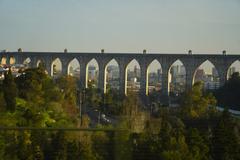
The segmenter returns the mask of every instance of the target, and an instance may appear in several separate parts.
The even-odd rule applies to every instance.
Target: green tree
[[[240,100],[239,102],[240,96],[240,76],[238,72],[236,72],[232,74],[232,75],[226,83],[221,87],[217,90],[215,94],[218,102],[218,105],[225,107],[232,108],[230,109],[240,110]]]
[[[51,80],[50,77],[47,76],[43,68],[33,68],[33,69],[29,69],[25,70],[23,74],[20,76],[16,78],[16,82],[19,92],[19,97],[25,99],[29,101],[36,102],[40,103],[39,102],[43,103],[44,100],[43,99],[44,92],[43,91],[43,85],[45,81],[49,81]]]
[[[75,105],[76,105],[76,101],[77,89],[77,83],[75,78],[71,76],[63,76],[59,78],[58,77],[56,84],[57,82],[57,85],[60,89],[62,93],[63,91],[64,97],[64,99],[68,101],[70,104]]]
[[[141,101],[139,97],[136,93],[132,92],[128,94],[129,95],[124,98],[121,111],[122,115],[131,116],[133,116],[137,114],[140,110],[142,106],[142,105]]]
[[[124,98],[123,98],[124,96],[120,94],[119,93],[118,91],[113,89],[109,89],[109,91],[105,94],[104,95],[104,101],[105,111],[112,115],[119,115],[120,113],[122,103]]]
[[[61,131],[57,132],[54,136],[53,134],[51,149],[53,150],[49,151],[52,153],[52,159],[56,160],[60,159],[62,160],[66,160],[67,154],[66,150],[67,148],[67,141],[65,139],[65,133]]]
[[[208,146],[202,137],[199,132],[196,128],[189,128],[186,137],[186,139],[189,149],[191,155],[191,159],[196,160],[208,160],[209,158],[209,148]]]
[[[199,82],[198,82],[196,83],[195,83],[192,89],[192,90],[187,91],[183,98],[181,106],[182,115],[185,117],[192,118],[197,118],[205,116],[209,114],[210,113],[209,110],[210,107],[214,107],[216,104],[216,100],[214,96],[210,93],[205,94],[203,91],[203,83]]]
[[[11,70],[10,68],[8,72],[5,72],[4,77],[5,77],[3,81],[3,89],[4,97],[6,104],[6,109],[9,111],[14,112],[15,110],[16,105],[17,89],[16,85],[14,81],[14,78],[12,74]]]
[[[91,87],[90,87],[86,89],[86,101],[85,101],[87,106],[95,108],[103,109],[102,108],[98,108],[103,106],[101,106],[103,103],[103,95],[101,93],[100,89],[95,88]]]
[[[0,112],[3,112],[6,108],[6,104],[3,91],[2,90],[2,85],[0,85]]]
[[[214,128],[212,140],[212,155],[214,159],[219,160],[239,160],[240,158],[240,150],[239,133],[239,128],[237,128],[237,125],[233,118],[227,110],[225,110],[222,114],[218,123],[216,127]]]

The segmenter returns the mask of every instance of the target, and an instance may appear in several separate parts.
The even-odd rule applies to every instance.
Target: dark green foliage
[[[209,159],[209,148],[208,144],[204,141],[204,139],[200,134],[198,130],[199,129],[194,128],[190,128],[187,133],[186,137],[186,141],[188,145],[191,155],[192,159],[201,160],[205,160]]]
[[[10,68],[8,72],[5,72],[4,77],[5,77],[3,81],[3,85],[2,83],[4,97],[6,104],[6,109],[9,111],[14,112],[15,110],[16,105],[17,89],[16,85],[14,81],[14,79],[12,75],[11,69]]]
[[[213,131],[212,144],[212,155],[214,159],[219,160],[236,160],[240,159],[240,153],[239,134],[239,128],[237,128],[237,123],[235,122],[234,121],[230,114],[226,109],[222,114],[219,121],[217,125],[214,129]]]
[[[140,99],[138,95],[139,94],[137,94],[133,92],[131,94],[130,92],[126,98],[125,96],[125,100],[124,98],[121,109],[121,114],[127,116],[132,116],[137,114],[140,110],[140,108],[142,108],[141,100]]]
[[[57,132],[55,136],[54,134],[54,138],[53,136],[51,147],[52,149],[51,151],[52,155],[52,159],[66,159],[67,155],[66,150],[67,144],[64,136],[65,136],[64,132]]]
[[[120,94],[119,93],[117,90],[109,89],[109,90],[104,96],[104,111],[105,111],[112,115],[119,115],[121,110],[121,106],[124,98],[124,96]]]
[[[94,108],[98,108],[103,106],[100,105],[103,104],[102,97],[103,99],[103,95],[101,93],[99,89],[95,88],[88,88],[87,90],[86,88],[85,95],[85,101],[86,105]],[[103,108],[99,108],[101,109]]]
[[[196,82],[198,83],[195,83],[192,89],[192,90],[186,92],[182,99],[181,108],[182,116],[185,118],[197,118],[210,116],[208,115],[211,114],[212,110],[214,112],[214,107],[216,103],[215,97],[210,93],[207,93],[207,94],[203,92],[203,84],[200,82]],[[213,109],[209,109],[209,107],[212,107]]]
[[[229,80],[221,87],[217,90],[215,94],[217,99],[218,103],[219,106],[226,107],[237,110],[240,110],[240,76],[238,72],[234,73],[233,73]]]
[[[57,85],[59,89],[60,87],[60,91],[64,94],[64,99],[68,101],[70,104],[75,105],[76,105],[76,101],[77,87],[76,79],[74,77],[68,76],[64,76],[57,79]]]
[[[46,75],[44,69],[40,68],[35,68],[33,69],[29,69],[25,70],[23,74],[20,76],[16,78],[16,83],[19,90],[19,97],[22,98],[29,100],[33,100],[33,101],[37,100],[44,94],[43,91],[44,85],[46,81],[50,81],[49,77]],[[47,85],[50,86],[52,85]],[[47,88],[46,86],[45,88]]]

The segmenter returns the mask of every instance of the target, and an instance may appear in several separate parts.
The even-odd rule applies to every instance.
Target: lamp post
[[[84,108],[84,113],[86,113],[86,107],[85,102],[86,96],[86,92],[85,87],[82,91],[82,104]]]
[[[77,90],[77,101],[79,108],[80,124],[82,125],[82,95],[80,90],[78,88]]]

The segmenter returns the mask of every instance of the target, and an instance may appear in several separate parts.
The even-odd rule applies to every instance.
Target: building
[[[199,81],[203,81],[205,76],[205,73],[203,69],[197,69],[195,75],[195,79],[194,80],[195,82]]]
[[[88,68],[88,79],[92,81],[93,80],[97,80],[98,75],[98,71],[96,67],[92,65],[91,64]]]
[[[169,80],[170,82],[170,92],[175,93],[180,93],[184,92],[186,83],[186,74],[185,67],[182,65],[175,65],[177,66],[172,66],[170,72],[170,76],[169,74],[170,78]]]
[[[228,76],[231,77],[232,74],[236,72],[236,68],[234,67],[230,67],[232,68],[229,68]]]

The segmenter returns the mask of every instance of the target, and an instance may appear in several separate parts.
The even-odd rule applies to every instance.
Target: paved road
[[[112,124],[112,125],[116,124],[117,120],[112,117],[110,117],[108,116],[96,109],[88,108],[86,114],[88,115],[91,120],[91,125],[89,126],[94,127],[98,124],[107,125]]]

